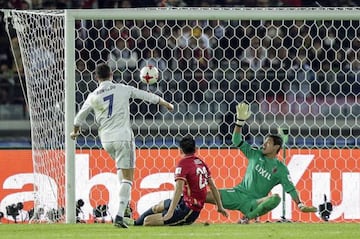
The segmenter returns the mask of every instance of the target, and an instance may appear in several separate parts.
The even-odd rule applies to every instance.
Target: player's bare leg
[[[157,217],[159,216],[152,218],[155,214],[160,214],[162,217],[162,213],[164,209],[164,201],[162,201],[157,204],[153,206],[143,213],[140,216],[135,222],[134,225],[138,226],[141,225],[145,225],[145,221],[147,221],[147,225],[149,225],[153,222],[151,221],[155,221],[154,223],[158,225],[163,225],[161,224],[157,224],[159,223],[158,220],[161,220]],[[147,219],[147,217],[150,217],[150,219]]]
[[[164,222],[162,213],[158,213],[156,214],[150,215],[145,218],[144,223],[143,225],[146,226],[160,226],[164,225]]]

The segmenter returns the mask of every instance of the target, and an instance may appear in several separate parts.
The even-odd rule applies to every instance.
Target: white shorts
[[[105,150],[109,153],[111,157],[115,160],[117,169],[124,169],[135,168],[136,157],[135,152],[135,143],[130,141],[119,141],[117,142],[108,142],[102,143],[103,146]]]

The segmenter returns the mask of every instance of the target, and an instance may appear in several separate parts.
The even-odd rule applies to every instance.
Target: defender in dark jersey
[[[291,180],[287,166],[277,159],[277,155],[281,147],[283,142],[281,137],[276,135],[271,135],[267,137],[263,145],[262,149],[258,150],[253,148],[246,142],[242,140],[241,133],[241,128],[246,120],[250,117],[250,112],[247,104],[241,102],[237,107],[237,119],[232,137],[232,143],[240,149],[249,161],[246,171],[241,183],[232,188],[224,189],[220,189],[219,191],[224,208],[232,210],[239,210],[244,214],[245,218],[240,222],[249,222],[247,221],[265,214],[275,208],[281,201],[279,194],[268,195],[275,185],[281,184],[286,192],[290,194],[293,200],[302,212],[317,212],[315,207],[308,207],[303,204],[300,199],[297,191]],[[206,203],[215,203],[214,198],[211,192],[208,192]]]
[[[173,198],[162,201],[145,212],[133,223],[136,225],[154,226],[167,225],[188,225],[193,223],[198,217],[205,203],[207,192],[207,186],[209,186],[213,196],[214,202],[217,206],[218,212],[227,217],[228,215],[222,205],[219,193],[211,177],[211,174],[207,165],[199,158],[195,154],[195,140],[191,137],[184,137],[180,143],[180,148],[184,156],[177,165],[175,171],[175,178],[176,184]]]

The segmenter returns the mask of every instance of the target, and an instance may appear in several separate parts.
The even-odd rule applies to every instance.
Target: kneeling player
[[[180,143],[180,149],[183,155],[175,170],[175,179],[176,183],[173,198],[162,201],[145,212],[133,223],[136,225],[152,226],[171,225],[188,225],[193,223],[198,217],[204,205],[207,193],[207,186],[208,184],[212,193],[214,204],[217,204],[218,212],[227,217],[228,215],[222,205],[219,193],[211,177],[210,171],[204,161],[195,156],[195,142],[193,138],[189,137],[184,137]]]

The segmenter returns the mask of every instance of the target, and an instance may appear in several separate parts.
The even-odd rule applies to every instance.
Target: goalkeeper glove
[[[237,116],[236,125],[241,127],[242,126],[243,126],[246,120],[250,117],[251,113],[249,110],[249,105],[245,103],[240,103],[236,106],[236,110]]]
[[[305,206],[301,201],[298,205],[298,207],[302,212],[307,213],[313,212],[317,212],[317,208],[312,206]]]

